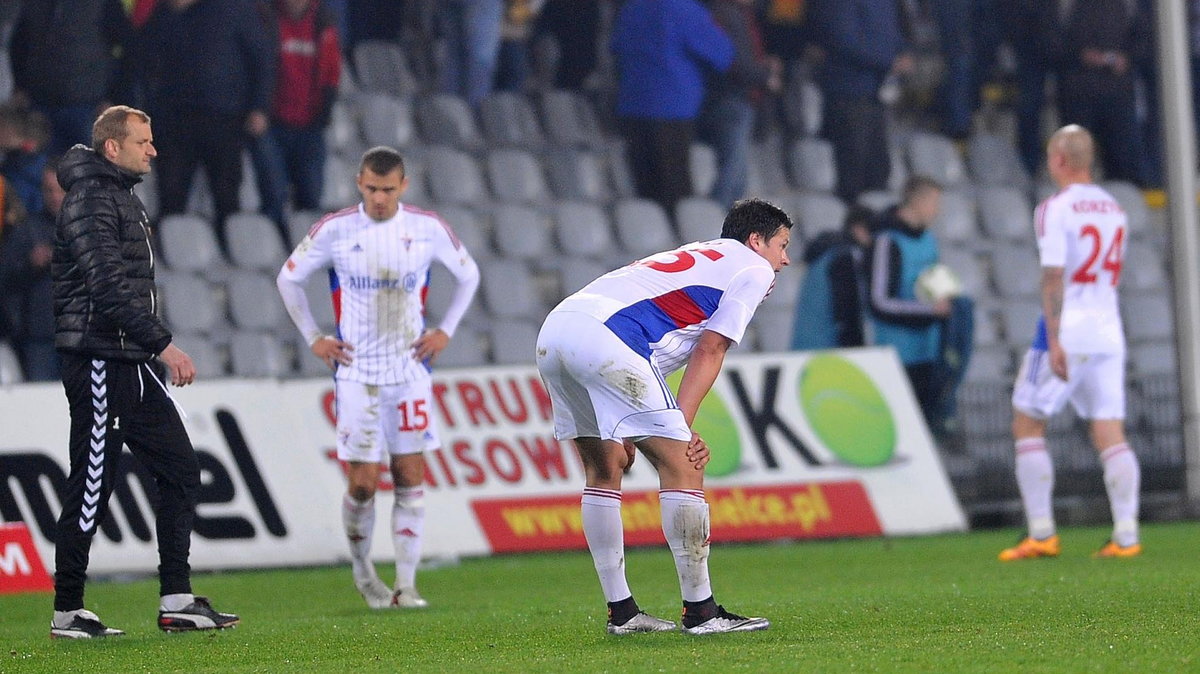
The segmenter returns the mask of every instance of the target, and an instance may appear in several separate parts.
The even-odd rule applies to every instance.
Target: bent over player
[[[626,581],[621,506],[621,476],[634,457],[633,444],[644,453],[659,474],[662,529],[674,557],[683,600],[683,631],[693,634],[761,630],[770,626],[764,618],[747,618],[729,612],[715,602],[708,575],[709,511],[703,492],[703,468],[708,458],[707,448],[691,429],[698,407],[718,376],[728,347],[740,341],[755,310],[773,286],[775,273],[790,262],[786,253],[792,222],[782,210],[762,200],[737,201],[724,221],[721,238],[654,255],[604,275],[561,302],[546,318],[537,340],[537,366],[551,397],[557,439],[573,439],[585,468],[586,485],[582,498],[582,525],[609,609],[607,632],[615,634],[672,630],[676,624],[641,612]],[[677,398],[668,388],[664,376],[686,365]]]
[[[348,492],[343,499],[343,521],[350,546],[355,585],[371,608],[421,608],[428,604],[414,588],[424,521],[424,452],[440,447],[432,416],[430,364],[447,345],[479,285],[478,266],[447,224],[435,214],[399,202],[408,184],[401,155],[392,148],[376,147],[363,154],[356,182],[363,199],[361,205],[327,215],[314,225],[282,267],[276,282],[290,316],[308,342],[314,355],[335,369],[337,454],[348,466]],[[384,456],[389,456],[395,491],[392,526],[396,555],[396,579],[393,592],[379,579],[369,557],[375,514],[374,497]],[[337,336],[322,334],[312,315],[302,285],[312,272],[331,267],[330,277],[337,310]],[[439,327],[425,330],[423,297],[432,261],[443,264],[456,278],[456,290]]]
[[[1125,439],[1125,342],[1118,309],[1118,286],[1127,231],[1127,217],[1114,198],[1091,180],[1095,144],[1088,130],[1071,124],[1054,133],[1047,146],[1047,169],[1060,190],[1040,205],[1034,217],[1042,270],[1041,292],[1043,312],[1032,347],[1028,350],[1014,386],[1013,399],[1017,481],[1028,523],[1028,536],[1017,545],[999,553],[1001,561],[1057,556],[1061,550],[1052,511],[1053,467],[1045,443],[1045,420],[1071,402],[1079,416],[1090,420],[1090,436],[1104,466],[1104,479],[1114,523],[1112,538],[1093,555],[1099,557],[1131,557],[1141,553],[1138,528],[1140,473],[1138,461]]]

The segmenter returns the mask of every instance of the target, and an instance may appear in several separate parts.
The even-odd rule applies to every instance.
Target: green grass
[[[110,624],[127,630],[126,637],[92,642],[53,641],[47,638],[51,599],[46,595],[0,597],[0,672],[265,671],[511,671],[750,671],[879,672],[1200,671],[1200,522],[1147,525],[1142,534],[1148,552],[1132,560],[1091,560],[1088,554],[1106,538],[1106,528],[1064,530],[1064,555],[1057,559],[1001,565],[994,555],[1018,536],[1011,530],[907,539],[715,546],[711,566],[719,600],[734,611],[767,616],[774,623],[768,632],[696,638],[674,633],[607,637],[599,588],[587,553],[542,554],[473,560],[420,573],[420,587],[433,606],[423,612],[369,611],[351,587],[348,567],[199,575],[196,590],[212,596],[219,609],[239,611],[244,624],[225,633],[164,635],[154,627],[156,582],[96,582],[88,587],[88,604]],[[629,551],[629,579],[643,608],[664,617],[678,616],[677,584],[666,547]]]

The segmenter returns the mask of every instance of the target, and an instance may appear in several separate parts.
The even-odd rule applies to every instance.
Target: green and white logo
[[[805,364],[799,378],[799,391],[801,406],[814,433],[828,449],[840,459],[854,466],[867,467],[883,465],[892,459],[896,444],[896,425],[886,400],[870,378],[862,369],[843,357],[831,354],[813,356]]]

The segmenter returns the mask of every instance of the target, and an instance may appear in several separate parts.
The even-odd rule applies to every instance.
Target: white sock
[[[659,491],[663,532],[674,557],[683,601],[698,602],[713,596],[707,564],[709,553],[709,509],[702,490],[663,489]]]
[[[1138,521],[1140,486],[1140,467],[1136,456],[1127,443],[1121,443],[1101,451],[1100,455],[1104,468],[1104,480],[1110,504],[1114,525],[1113,541],[1124,547],[1136,544],[1139,540]]]
[[[343,522],[349,544],[353,574],[356,580],[375,576],[375,570],[370,560],[370,553],[375,517],[374,496],[362,503],[356,500],[347,493],[343,500]]]
[[[160,598],[160,611],[179,611],[191,604],[194,600],[194,595],[191,593],[177,593],[175,594],[162,595]]]
[[[621,514],[621,492],[612,490],[586,487],[583,492],[581,503],[582,526],[595,566],[606,602],[616,602],[632,597],[625,575],[623,529]]]
[[[396,574],[395,589],[415,587],[415,574],[420,560],[423,529],[425,519],[424,486],[408,487],[396,486],[395,491],[395,499],[392,517],[392,527],[396,558],[395,562]]]
[[[1041,540],[1053,536],[1056,530],[1053,516],[1052,499],[1054,476],[1051,458],[1046,449],[1044,437],[1018,439],[1015,444],[1016,454],[1016,478],[1027,518],[1028,532],[1031,537]]]

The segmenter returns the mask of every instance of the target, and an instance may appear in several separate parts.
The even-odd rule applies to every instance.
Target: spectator
[[[1049,52],[1046,35],[1059,35],[1061,23],[1055,4],[1044,0],[1000,0],[999,8],[1006,34],[1016,56],[1018,145],[1022,162],[1030,175],[1036,175],[1042,165],[1043,147],[1041,120],[1042,110],[1045,104],[1045,83],[1053,68],[1052,56]]]
[[[828,232],[819,236],[807,245],[804,252],[806,271],[797,302],[791,348],[797,350],[812,350],[865,345],[864,322],[866,307],[866,274],[864,257],[871,244],[870,224],[876,215],[868,208],[854,205],[847,214],[841,232]]]
[[[462,96],[475,108],[492,91],[499,54],[502,22],[504,11],[504,0],[443,0],[439,7],[439,16],[446,44],[445,62],[442,73],[442,91]]]
[[[711,79],[698,122],[698,136],[713,147],[717,160],[717,174],[710,196],[727,209],[745,194],[748,176],[748,163],[754,128],[756,110],[765,91],[776,93],[782,88],[782,63],[777,57],[767,56],[763,48],[761,31],[752,6],[754,0],[710,0],[709,6],[717,23],[734,45],[734,60],[726,72]]]
[[[929,178],[914,175],[905,185],[901,203],[884,212],[878,220],[870,254],[869,291],[871,320],[875,344],[894,347],[908,375],[918,401],[931,430],[940,435],[945,425],[938,415],[944,381],[940,368],[943,322],[952,312],[952,302],[946,298],[932,304],[918,299],[916,292],[917,277],[928,267],[939,261],[938,243],[928,228],[940,211],[941,186]]]
[[[530,71],[530,43],[538,13],[542,7],[544,0],[505,0],[505,10],[502,24],[495,86],[496,90],[521,92],[525,89]]]
[[[1107,178],[1130,181],[1142,186],[1151,183],[1141,129],[1137,121],[1135,91],[1135,69],[1141,61],[1150,57],[1151,46],[1148,27],[1143,16],[1125,0],[1088,0],[1062,3],[1063,32],[1047,38],[1045,46],[1052,50],[1060,67],[1058,94],[1060,121],[1064,124],[1076,124],[1092,130],[1100,149]]]
[[[12,341],[21,363],[25,379],[29,381],[56,381],[60,375],[60,360],[54,345],[54,324],[52,286],[50,267],[56,221],[65,194],[56,178],[57,162],[47,162],[43,168],[41,178],[44,208],[20,220],[22,208],[10,189],[3,189],[4,232],[0,232],[0,304],[0,312],[8,314],[8,322],[12,327]]]
[[[51,134],[47,118],[38,111],[12,104],[0,105],[0,148],[4,153],[3,160],[0,164],[0,173],[7,179],[9,186],[16,194],[29,212],[40,212],[43,207],[42,190],[43,172],[48,156],[46,149]]]
[[[239,208],[239,190],[242,179],[242,153],[250,139],[259,137],[268,129],[275,75],[274,45],[252,3],[235,0],[161,0],[141,34],[137,63],[144,68],[151,112],[154,116],[162,158],[157,164],[161,214],[166,215],[184,212],[197,163],[203,166],[214,201],[218,240],[225,249],[223,221]]]
[[[705,76],[712,71],[724,73],[733,62],[733,44],[716,24],[708,10],[695,0],[628,0],[620,9],[616,18],[610,45],[617,62],[618,80],[616,111],[639,196],[656,200],[670,213],[678,200],[692,193],[689,157],[695,122],[704,96]]]
[[[601,33],[600,20],[600,7],[602,3],[595,0],[546,0],[535,30],[536,35],[547,35],[557,43],[559,57],[553,85],[561,89],[582,89],[586,78],[596,70],[598,59],[598,37]]]
[[[320,208],[326,151],[324,133],[337,92],[341,67],[341,54],[336,26],[324,0],[274,0],[268,19],[278,39],[280,59],[270,129],[253,141],[251,148],[261,201],[261,211],[277,223],[286,246],[288,239],[284,212],[290,191],[294,207],[300,210],[315,210]]]
[[[120,67],[114,55],[127,44],[131,35],[131,27],[120,0],[63,3],[59,0],[24,0],[12,39],[11,49],[12,67],[19,98],[27,100],[50,120],[52,130],[49,152],[58,155],[76,143],[90,144],[92,124],[100,109],[119,97]]]
[[[897,3],[874,0],[822,0],[809,8],[814,14],[814,32],[826,53],[821,81],[824,98],[824,134],[834,146],[836,167],[839,179],[837,194],[848,203],[852,203],[861,192],[886,188],[891,171],[885,105],[880,99],[880,90],[889,74],[903,75],[913,71],[913,59],[906,51]]]

